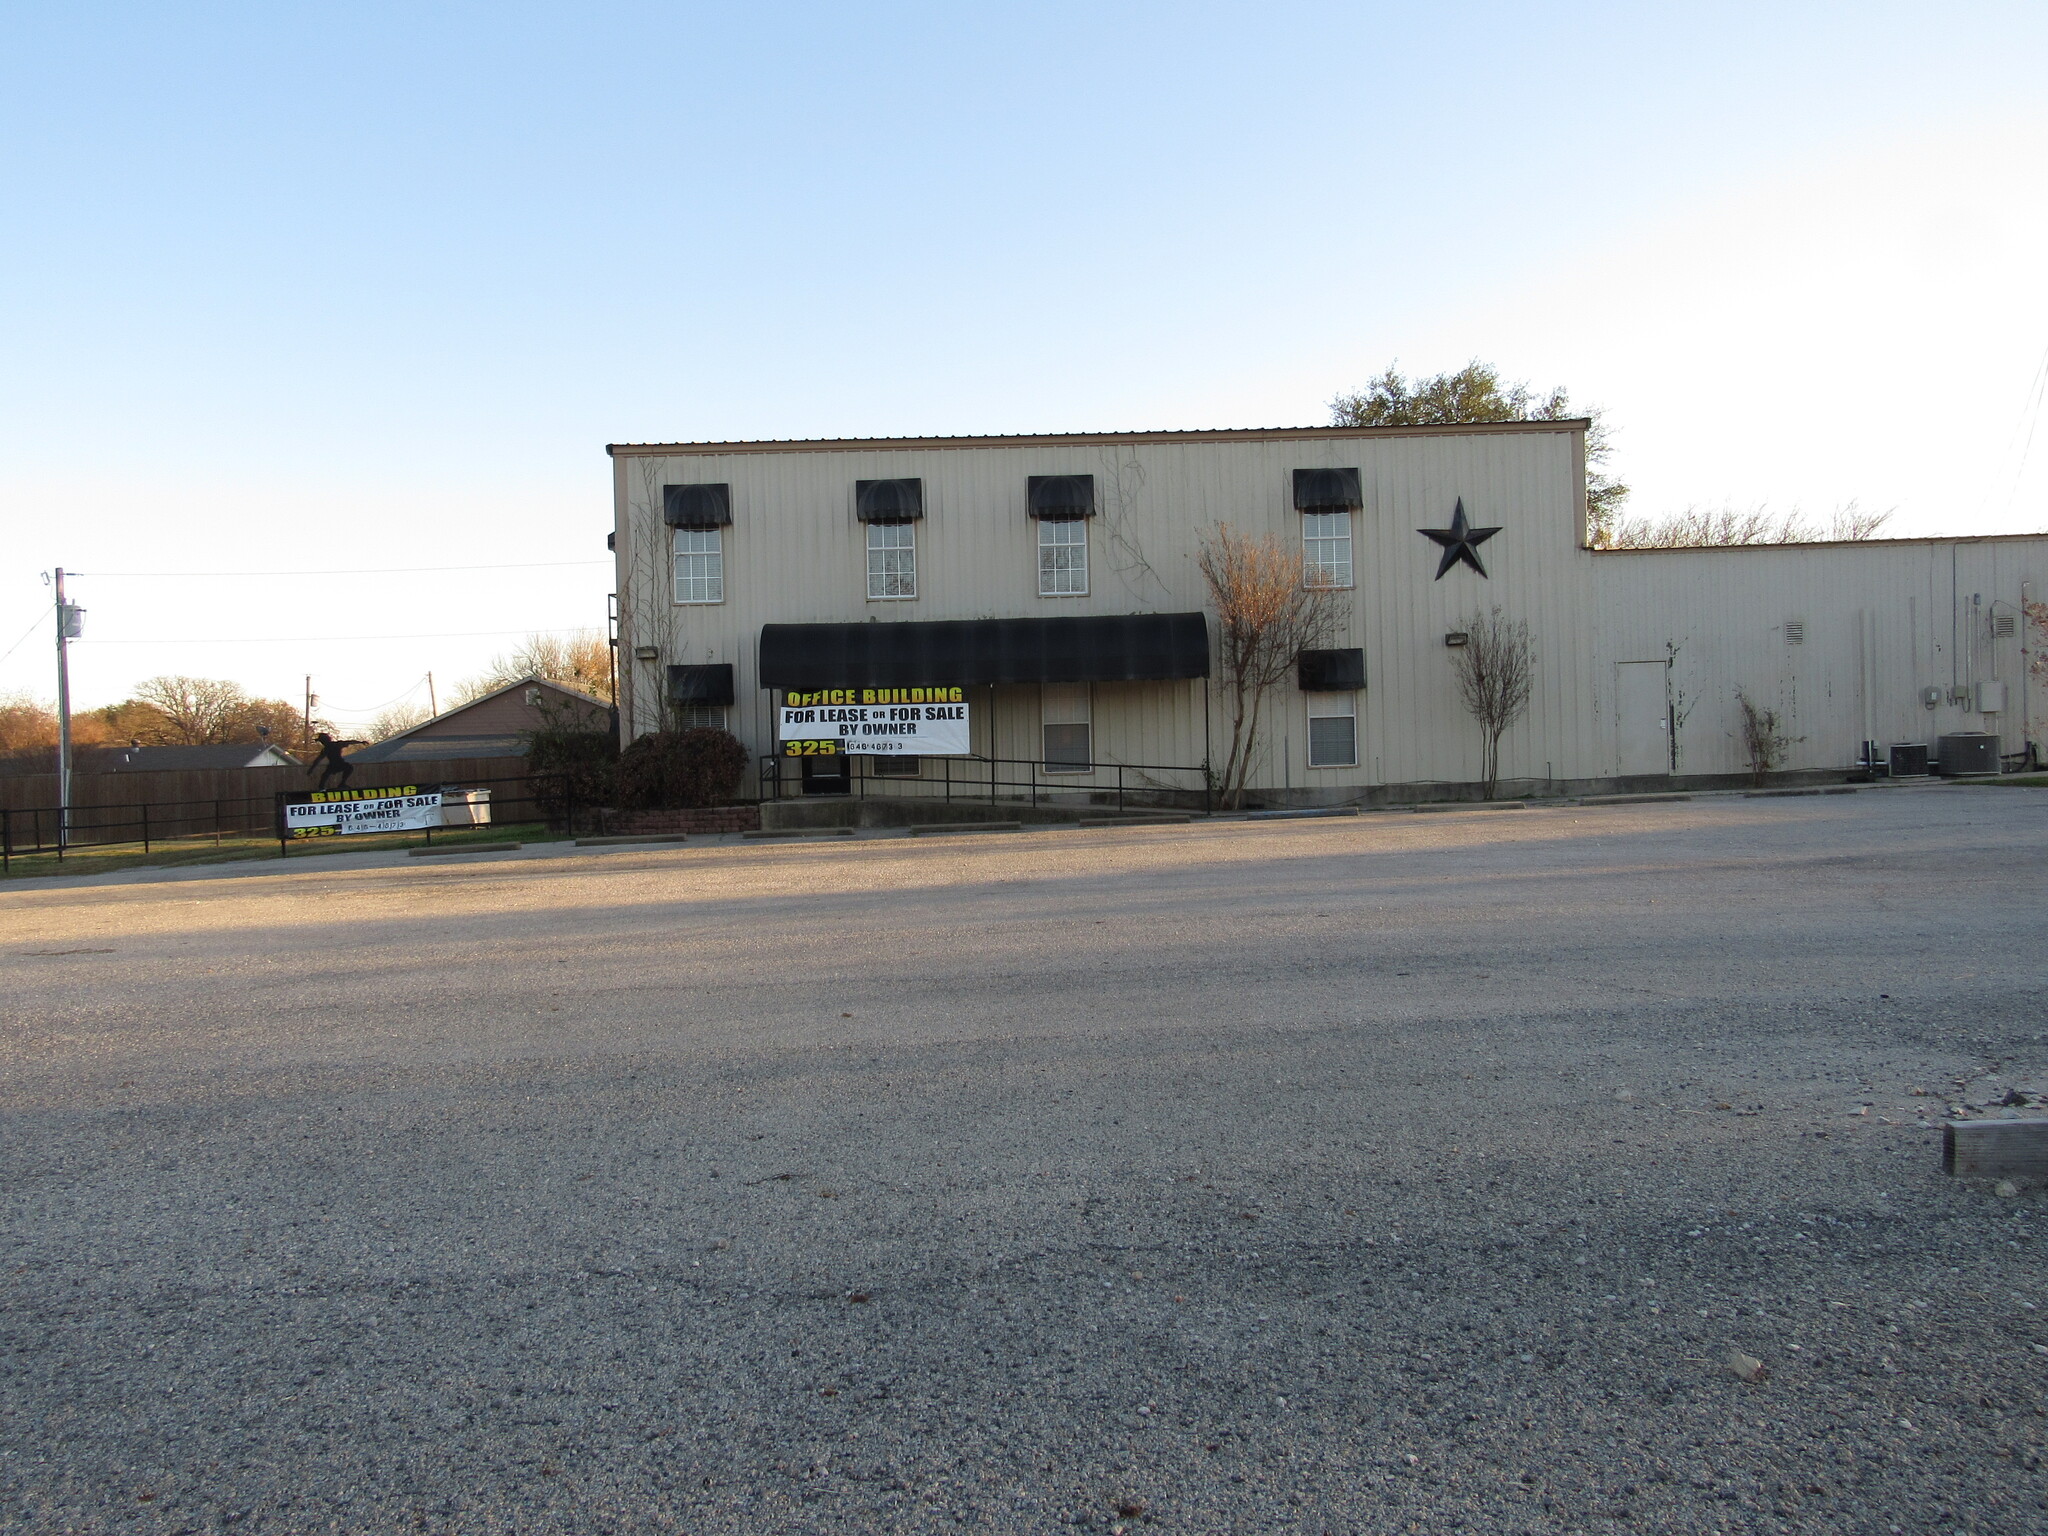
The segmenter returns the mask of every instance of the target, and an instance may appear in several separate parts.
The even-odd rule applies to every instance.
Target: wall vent
[[[1993,634],[1995,638],[2004,639],[2014,638],[2017,630],[2016,615],[2006,613],[1993,615]]]
[[[1785,640],[1788,645],[1803,645],[1805,636],[1805,627],[1803,621],[1793,620],[1787,620],[1784,624],[1784,632]]]

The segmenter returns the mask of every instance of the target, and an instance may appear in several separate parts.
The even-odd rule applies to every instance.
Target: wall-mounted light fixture
[[[1444,634],[1444,644],[1448,647],[1454,648],[1466,646],[1469,642],[1469,632],[1454,631]]]
[[[657,661],[659,654],[658,647],[650,645],[635,646],[634,653],[636,659],[645,662]]]

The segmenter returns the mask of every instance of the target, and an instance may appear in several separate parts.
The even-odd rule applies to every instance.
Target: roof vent
[[[1789,645],[1803,645],[1805,637],[1805,629],[1803,621],[1795,620],[1786,620],[1784,626],[1785,642]]]

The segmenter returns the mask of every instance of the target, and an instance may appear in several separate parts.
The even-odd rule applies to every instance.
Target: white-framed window
[[[1353,587],[1351,514],[1346,511],[1304,513],[1302,520],[1304,551],[1304,580],[1308,585],[1343,588]]]
[[[1038,521],[1038,551],[1039,595],[1044,596],[1086,595],[1088,591],[1087,521],[1083,519],[1052,520],[1043,518]]]
[[[907,755],[880,755],[869,758],[869,770],[872,776],[879,777],[914,778],[921,776],[921,757]]]
[[[695,529],[677,528],[673,532],[675,602],[679,604],[716,604],[724,601],[723,579],[722,528]]]
[[[1348,692],[1307,694],[1308,740],[1308,764],[1311,768],[1355,766],[1357,759],[1356,694]]]
[[[916,569],[915,522],[867,523],[868,595],[870,599],[907,599],[916,597]]]
[[[1041,691],[1043,770],[1048,773],[1086,773],[1092,771],[1092,712],[1089,686],[1085,684],[1071,685],[1044,685]]]
[[[727,710],[725,706],[700,703],[681,703],[672,705],[676,729],[709,728],[723,730],[727,728]]]

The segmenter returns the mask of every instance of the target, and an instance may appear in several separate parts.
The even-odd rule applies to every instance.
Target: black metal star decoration
[[[1452,522],[1448,530],[1422,529],[1416,530],[1441,546],[1444,552],[1434,579],[1439,580],[1457,564],[1463,562],[1485,579],[1488,575],[1476,552],[1476,547],[1500,531],[1500,527],[1469,527],[1461,497],[1456,502]]]

